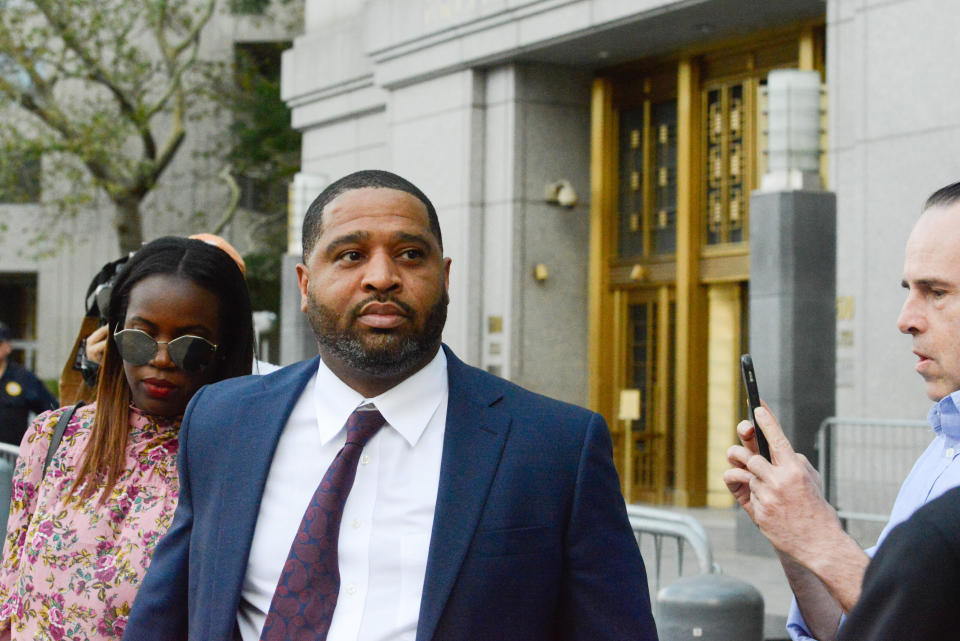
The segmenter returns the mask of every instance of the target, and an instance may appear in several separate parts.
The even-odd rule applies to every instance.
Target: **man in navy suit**
[[[656,639],[644,566],[628,523],[604,420],[593,412],[539,396],[461,362],[440,340],[446,316],[450,259],[443,257],[439,224],[432,204],[418,188],[394,173],[365,170],[335,181],[310,206],[303,225],[303,263],[297,267],[302,305],[319,343],[320,356],[264,377],[246,377],[203,388],[189,404],[180,433],[180,499],[174,522],[158,546],[132,611],[124,639],[135,641],[295,638],[264,632],[264,621],[276,615],[274,596],[289,595],[288,555],[305,554],[302,525],[346,442],[346,418],[376,409],[384,422],[353,461],[357,471],[339,520],[337,581],[316,588],[331,594],[335,605],[328,631],[307,635],[311,639],[435,641]]]

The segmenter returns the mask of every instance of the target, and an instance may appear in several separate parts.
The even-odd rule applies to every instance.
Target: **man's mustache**
[[[416,315],[413,309],[410,305],[391,296],[387,295],[382,296],[374,295],[358,303],[351,311],[351,317],[355,319],[360,317],[365,306],[373,302],[380,303],[389,303],[395,305],[401,309],[406,316],[413,317]]]

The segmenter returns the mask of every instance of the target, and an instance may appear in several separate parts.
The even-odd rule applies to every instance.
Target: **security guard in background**
[[[55,398],[35,375],[9,359],[12,350],[10,330],[5,324],[0,323],[0,441],[19,446],[28,425],[30,411],[38,414],[44,411],[57,408],[58,404]]]

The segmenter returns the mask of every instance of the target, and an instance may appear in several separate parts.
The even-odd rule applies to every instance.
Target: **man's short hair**
[[[365,188],[382,188],[398,190],[412,195],[422,202],[426,208],[431,232],[435,235],[441,252],[443,248],[439,222],[435,208],[427,196],[416,186],[400,176],[384,170],[361,170],[341,178],[328,185],[310,205],[305,215],[302,230],[302,259],[305,264],[322,231],[322,211],[329,203],[344,192]]]
[[[923,211],[936,207],[944,207],[949,206],[960,200],[960,180],[939,189],[929,196],[923,207]]]
[[[12,336],[10,330],[8,326],[2,322],[0,322],[0,343],[10,341]]]

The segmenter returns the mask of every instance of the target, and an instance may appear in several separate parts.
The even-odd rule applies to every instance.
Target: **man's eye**
[[[416,260],[421,258],[424,256],[424,252],[419,249],[412,248],[410,249],[404,250],[401,254],[402,257],[408,260]]]
[[[350,250],[340,254],[339,259],[348,262],[355,262],[361,259],[361,252],[354,250]]]

